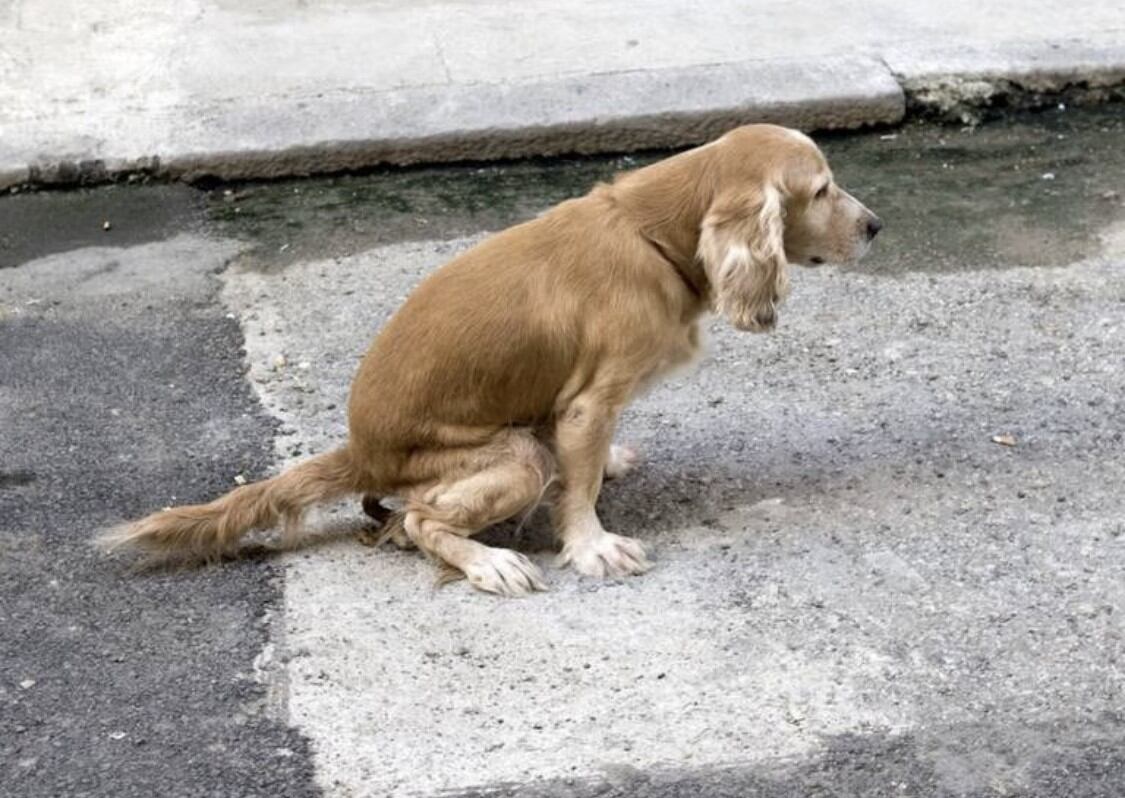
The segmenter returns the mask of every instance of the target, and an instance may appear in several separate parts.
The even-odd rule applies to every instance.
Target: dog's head
[[[712,189],[699,232],[697,255],[709,282],[715,310],[724,314],[737,329],[766,332],[776,324],[777,308],[787,293],[787,267],[790,262],[804,265],[851,262],[863,257],[882,225],[878,217],[835,183],[825,158],[811,139],[797,131],[770,125],[754,125],[738,128],[700,150],[707,158]]]

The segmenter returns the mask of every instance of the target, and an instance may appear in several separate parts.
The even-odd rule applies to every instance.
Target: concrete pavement
[[[347,170],[383,163],[491,159],[512,156],[637,150],[699,142],[739,122],[769,119],[813,130],[897,122],[909,106],[969,117],[981,105],[1018,103],[1041,92],[1118,93],[1125,76],[1125,14],[1114,0],[1047,1],[899,0],[836,3],[667,0],[625,3],[510,0],[398,2],[270,0],[250,4],[213,0],[158,4],[128,0],[38,3],[6,0],[0,14],[0,188],[26,183],[97,182],[133,172],[183,179],[265,177]]]
[[[755,339],[713,324],[711,355],[697,372],[653,393],[629,410],[620,435],[647,454],[642,471],[608,487],[600,506],[609,529],[643,534],[661,563],[645,577],[598,583],[555,570],[545,518],[495,533],[492,540],[520,548],[546,569],[552,592],[526,601],[485,601],[463,583],[435,591],[433,566],[414,553],[366,550],[346,536],[366,523],[353,506],[329,513],[320,529],[329,542],[289,559],[284,637],[291,654],[284,666],[290,720],[313,739],[319,782],[333,795],[574,795],[807,794],[819,769],[874,769],[828,794],[859,794],[893,778],[902,795],[1067,795],[1084,783],[1073,778],[1056,793],[1042,791],[1076,760],[1125,745],[1125,731],[1115,714],[1125,690],[1121,675],[1122,537],[1120,398],[1125,392],[1117,344],[1124,326],[1121,213],[1086,259],[1049,268],[963,269],[945,275],[800,271],[778,335]],[[472,240],[395,243],[348,256],[297,261],[275,274],[254,259],[224,273],[224,299],[245,326],[251,382],[287,434],[278,440],[281,459],[331,448],[345,433],[338,410],[367,339],[419,279]],[[883,252],[896,272],[919,253]],[[357,290],[379,274],[381,291]],[[992,440],[1009,433],[1017,440],[1011,449]],[[353,319],[362,324],[326,325],[325,319]]]
[[[285,627],[289,720],[313,739],[318,777],[331,794],[369,796],[432,794],[546,782],[594,795],[602,780],[671,771],[674,779],[733,765],[751,773],[817,757],[830,742],[858,734],[856,760],[875,758],[886,738],[912,740],[939,788],[955,794],[996,788],[1035,793],[1024,755],[1071,757],[1089,742],[1125,746],[1125,728],[1110,720],[1125,692],[1121,671],[1122,529],[1120,403],[1125,387],[1114,341],[1125,327],[1122,254],[1115,253],[1063,268],[888,278],[831,271],[799,273],[781,333],[758,340],[712,325],[712,353],[697,374],[676,381],[632,407],[619,435],[646,453],[643,471],[607,488],[600,508],[608,528],[646,539],[660,563],[645,577],[600,582],[553,569],[549,530],[539,515],[514,539],[510,528],[492,538],[521,549],[544,567],[552,592],[526,601],[489,601],[461,583],[436,591],[434,566],[416,553],[372,551],[346,539],[292,556],[287,573]],[[280,450],[323,451],[342,438],[340,406],[366,338],[351,325],[324,325],[325,318],[361,319],[376,327],[415,281],[469,241],[399,244],[340,259],[293,264],[280,277],[245,268],[226,271],[224,297],[245,325],[251,379],[267,407],[287,425]],[[321,528],[332,536],[365,524],[354,508],[343,508]],[[390,282],[380,294],[350,290],[373,273]],[[1061,726],[1070,740],[1046,755],[1044,735]],[[1004,433],[1017,436],[1014,450],[991,441]],[[273,366],[282,352],[293,368]]]

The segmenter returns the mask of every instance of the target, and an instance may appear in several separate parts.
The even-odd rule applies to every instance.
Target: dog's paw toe
[[[513,597],[522,596],[537,591],[547,591],[547,586],[538,567],[524,555],[508,549],[490,549],[488,555],[472,562],[465,567],[464,572],[469,582],[475,587],[483,591]]]
[[[598,536],[565,547],[560,557],[561,564],[569,564],[582,574],[595,577],[613,577],[642,574],[651,569],[652,564],[649,560],[644,545],[635,539],[606,532]]]

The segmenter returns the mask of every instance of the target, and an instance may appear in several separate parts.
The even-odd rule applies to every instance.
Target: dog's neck
[[[677,258],[670,254],[664,243],[642,231],[642,235],[658,254],[679,276],[687,288],[700,303],[708,304],[710,300],[710,287],[702,267],[695,261],[689,265],[685,265]]]
[[[637,227],[641,234],[676,271],[693,294],[706,304],[711,294],[711,288],[702,264],[697,256],[701,226],[714,190],[710,155],[705,148],[698,148],[621,176],[608,188],[614,202]]]

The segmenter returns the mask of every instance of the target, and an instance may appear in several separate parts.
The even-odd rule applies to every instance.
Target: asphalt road
[[[88,546],[97,529],[166,504],[203,499],[339,440],[348,379],[370,336],[419,277],[480,235],[518,220],[646,158],[522,163],[202,189],[141,184],[0,198],[0,302],[0,782],[10,795],[915,796],[1119,796],[1125,788],[1125,580],[1125,406],[1125,164],[1120,107],[1096,112],[1058,111],[971,130],[914,127],[824,140],[839,178],[888,222],[864,269],[800,271],[776,335],[746,338],[714,325],[710,355],[698,371],[646,396],[627,416],[621,434],[646,452],[642,471],[607,489],[601,507],[609,528],[648,539],[660,564],[643,578],[596,583],[552,569],[544,518],[491,538],[524,549],[547,569],[551,592],[507,603],[454,584],[435,591],[433,567],[415,554],[359,546],[356,508],[343,505],[314,520],[323,542],[291,555],[256,555],[205,569],[138,572]]]
[[[205,498],[230,485],[229,467],[257,476],[269,468],[274,423],[257,405],[242,376],[240,330],[217,303],[213,273],[234,250],[196,237],[146,247],[77,249],[0,273],[5,316],[0,342],[3,377],[0,392],[0,650],[4,651],[0,697],[0,761],[7,795],[301,795],[312,791],[306,741],[270,716],[252,664],[267,641],[270,614],[277,611],[280,592],[275,564],[250,561],[195,571],[133,574],[91,549],[93,531],[164,504]]]

